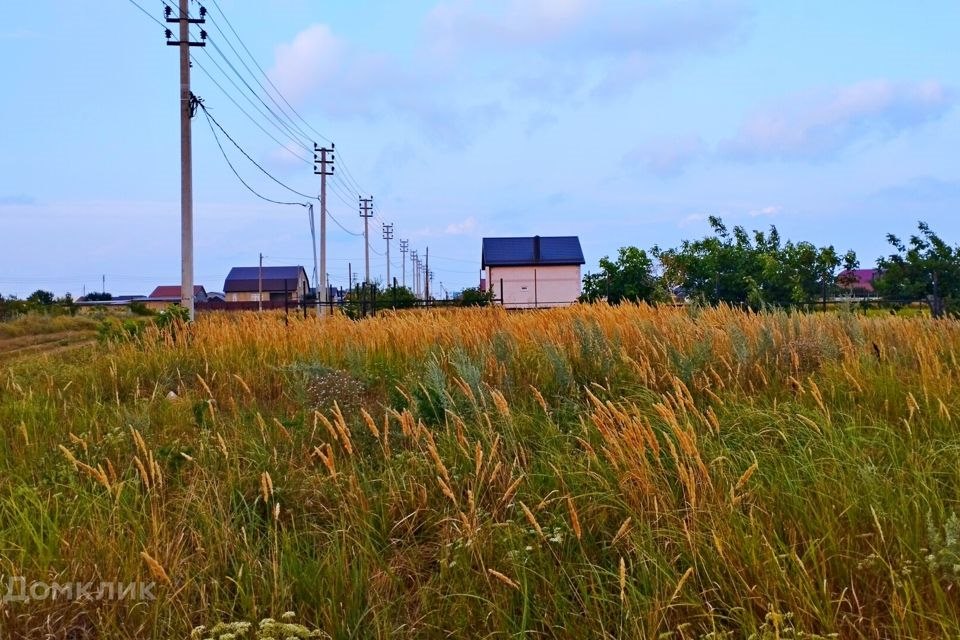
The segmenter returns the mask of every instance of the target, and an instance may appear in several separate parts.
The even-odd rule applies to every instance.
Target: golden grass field
[[[49,597],[0,602],[0,638],[216,638],[220,637],[447,638],[935,638],[960,636],[960,429],[960,325],[957,321],[830,314],[797,314],[601,305],[513,314],[494,309],[407,312],[364,320],[289,318],[276,314],[206,315],[193,324],[0,363],[0,595],[15,576],[30,583],[154,582],[153,599]]]

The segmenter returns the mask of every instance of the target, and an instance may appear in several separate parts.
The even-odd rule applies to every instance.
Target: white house
[[[484,238],[482,242],[482,266],[489,289],[493,293],[495,300],[507,308],[542,308],[567,306],[577,301],[581,293],[581,267],[585,262],[579,240],[577,236],[555,237],[535,237]]]

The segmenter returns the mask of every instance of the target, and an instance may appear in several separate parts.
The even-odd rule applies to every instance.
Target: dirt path
[[[95,341],[96,331],[75,330],[54,333],[24,336],[14,338],[0,339],[0,361],[6,361],[26,356],[57,353],[89,344]]]

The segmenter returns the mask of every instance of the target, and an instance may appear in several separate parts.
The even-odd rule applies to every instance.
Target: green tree
[[[960,247],[951,247],[932,231],[926,223],[921,221],[918,225],[919,233],[911,236],[906,244],[893,234],[887,234],[887,241],[895,248],[896,252],[878,260],[877,265],[881,273],[875,283],[875,290],[886,298],[913,300],[925,299],[930,307],[931,315],[936,318],[943,317],[947,311],[953,310],[960,299]]]
[[[587,274],[584,278],[582,300],[590,302],[605,299],[611,304],[618,304],[625,301],[632,302],[646,301],[653,302],[665,299],[666,294],[662,280],[654,274],[654,260],[643,250],[632,246],[619,248],[617,260],[613,261],[606,256],[599,261],[600,272]]]
[[[842,290],[849,291],[857,281],[857,277],[855,271],[860,267],[860,263],[854,251],[849,249],[844,255],[842,261],[842,270],[837,279],[837,283]]]
[[[49,306],[53,304],[55,299],[55,295],[49,291],[38,289],[27,297],[27,302],[39,306]]]
[[[494,294],[490,291],[482,291],[478,288],[474,287],[464,289],[456,299],[459,306],[486,306],[492,304],[494,300]]]
[[[684,240],[679,248],[659,251],[657,255],[662,263],[666,281],[683,292],[686,297],[714,304],[722,302],[758,306],[767,300],[764,290],[782,288],[780,272],[781,264],[778,257],[781,250],[779,234],[773,227],[768,235],[755,231],[755,238],[760,246],[758,251],[743,227],[738,226],[729,231],[718,216],[710,216],[708,221],[714,234],[695,241]]]
[[[790,306],[809,303],[819,298],[824,304],[836,286],[836,272],[842,261],[833,246],[818,247],[809,242],[784,242],[775,226],[766,231],[753,231],[751,235],[741,225],[728,229],[719,217],[710,216],[709,221],[713,234],[699,240],[684,241],[679,248],[654,252],[664,267],[664,278],[670,287],[680,290],[690,298],[714,304],[722,302],[759,308],[765,305]]]
[[[405,286],[395,285],[382,291],[377,291],[377,308],[387,308],[402,309],[415,307],[418,301],[413,291]]]

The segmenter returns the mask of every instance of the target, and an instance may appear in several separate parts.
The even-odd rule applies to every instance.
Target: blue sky
[[[355,204],[358,185],[375,199],[378,215],[421,252],[429,245],[436,281],[451,291],[476,284],[483,235],[579,235],[590,267],[622,245],[670,246],[705,233],[709,214],[755,229],[775,224],[786,237],[857,250],[865,267],[886,251],[885,233],[909,234],[921,218],[952,243],[960,242],[960,68],[955,41],[960,5],[952,0],[918,2],[809,2],[566,0],[432,0],[325,2],[318,0],[218,0],[220,8],[271,80],[315,130],[336,142],[338,166],[329,212],[352,233],[363,229]],[[99,289],[102,274],[113,294],[142,293],[179,280],[179,137],[177,52],[164,44],[163,30],[126,0],[87,2],[38,0],[6,6],[0,41],[4,64],[3,139],[0,155],[0,292],[24,295],[39,287],[60,293]],[[230,266],[254,264],[262,251],[266,264],[313,263],[304,208],[263,203],[244,189],[223,161],[204,117],[194,119],[196,281],[218,291]],[[211,45],[197,55],[193,76],[193,89],[228,132],[273,175],[301,192],[317,193],[318,177],[286,148],[304,153],[243,97],[250,94]],[[333,284],[346,284],[347,265],[362,271],[363,242],[329,223],[328,269]],[[239,60],[245,55],[211,0],[210,38],[255,89]],[[229,157],[249,184],[275,200],[302,200],[273,183],[224,141]],[[385,276],[385,257],[371,252],[372,274]],[[153,16],[162,17],[161,0],[138,0]],[[372,220],[371,246],[383,253],[378,220]],[[280,142],[269,137],[231,102],[231,96]],[[398,243],[393,242],[393,275],[400,276]]]

